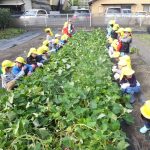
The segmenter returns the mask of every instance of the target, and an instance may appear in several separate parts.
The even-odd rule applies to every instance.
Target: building
[[[87,7],[88,5],[88,0],[79,0],[79,6],[82,7]]]
[[[133,12],[138,12],[145,11],[150,12],[150,0],[89,0],[89,3],[92,14],[99,14],[104,13],[107,8],[110,7],[119,7],[124,8],[131,9],[132,12],[135,13]]]

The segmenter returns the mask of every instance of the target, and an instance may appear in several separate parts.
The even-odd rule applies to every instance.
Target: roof
[[[112,0],[109,1],[106,1],[104,2],[103,0],[102,5],[105,5],[105,4],[107,5],[107,4],[118,4],[119,3],[119,4],[137,4],[136,0],[135,1],[131,1],[131,0],[129,1],[129,0],[126,1],[126,0],[125,0],[124,1],[122,0],[122,1],[117,1],[117,0],[116,1],[112,1]],[[141,0],[141,4],[145,5],[144,4],[150,4],[150,1],[149,0]],[[99,0],[89,0],[89,5],[93,4],[95,2]],[[100,0],[99,1],[100,1]],[[138,0],[137,1],[138,1]]]
[[[21,0],[10,0],[12,1],[8,0],[1,0],[1,1],[0,5],[3,6],[1,5],[6,6],[10,5],[9,6],[23,5],[25,3]]]

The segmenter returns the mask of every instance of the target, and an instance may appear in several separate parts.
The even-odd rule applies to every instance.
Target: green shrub
[[[9,9],[2,9],[4,8],[0,9],[0,29],[4,29],[8,27],[10,23],[11,15]]]

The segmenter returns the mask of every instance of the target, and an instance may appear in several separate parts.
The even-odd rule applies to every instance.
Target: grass
[[[17,36],[24,33],[26,31],[24,29],[18,28],[8,28],[4,30],[0,30],[0,40],[3,39],[9,39]]]

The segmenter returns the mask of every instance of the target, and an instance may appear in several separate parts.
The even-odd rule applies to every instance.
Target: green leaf
[[[47,139],[48,138],[50,134],[49,131],[45,128],[39,128],[38,130],[39,136],[40,134],[41,139]]]
[[[96,123],[97,122],[87,122],[87,126],[91,127],[95,127]]]
[[[133,124],[134,123],[134,119],[132,115],[131,117],[131,114],[126,113],[124,117],[122,118],[129,124]]]
[[[128,143],[124,141],[120,141],[117,146],[117,150],[124,150],[130,145]]]

